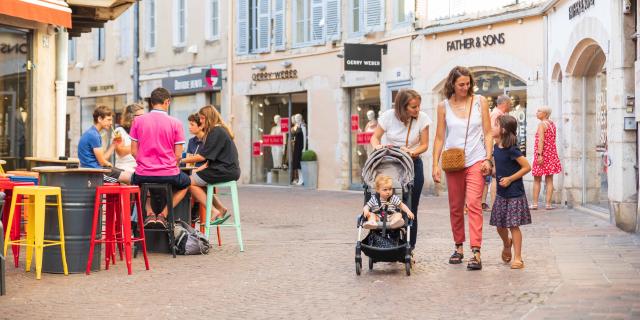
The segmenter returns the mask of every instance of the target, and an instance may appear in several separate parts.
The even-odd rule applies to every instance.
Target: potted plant
[[[301,158],[301,169],[303,177],[304,185],[307,188],[317,188],[318,173],[317,154],[312,150],[307,150],[302,153]]]

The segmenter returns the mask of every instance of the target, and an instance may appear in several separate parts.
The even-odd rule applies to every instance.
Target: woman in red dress
[[[538,202],[541,185],[542,176],[545,176],[545,185],[546,195],[545,202],[547,210],[553,209],[551,202],[553,191],[553,175],[562,172],[562,167],[558,155],[556,145],[556,128],[555,123],[548,119],[552,110],[547,106],[543,106],[538,109],[535,116],[540,120],[535,137],[534,154],[532,173],[534,177],[533,198],[531,209],[536,210],[538,207]]]

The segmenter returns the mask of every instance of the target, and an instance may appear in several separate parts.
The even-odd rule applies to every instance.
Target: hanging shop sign
[[[298,73],[296,69],[289,70],[285,70],[276,72],[261,72],[252,74],[252,79],[255,81],[279,80],[284,79],[294,79],[298,77],[297,73]]]
[[[590,7],[595,6],[595,0],[578,0],[569,6],[569,20],[570,20],[579,15],[583,13],[590,8]]]
[[[383,50],[386,50],[386,45],[366,44],[360,44],[344,43],[344,71],[362,71],[381,72]]]
[[[361,133],[357,133],[356,137],[357,145],[368,145],[370,142],[372,135],[373,137],[373,132],[363,132]]]
[[[220,91],[222,88],[222,70],[218,69],[204,69],[199,73],[191,74],[175,77],[162,78],[162,86],[168,90],[172,95],[176,94],[176,95],[210,91]]]
[[[488,47],[496,45],[505,43],[505,33],[500,33],[498,34],[493,34],[481,36],[465,38],[451,41],[447,41],[446,47],[447,51],[455,51],[463,49],[468,50],[468,49]]]
[[[262,155],[261,144],[261,142],[260,141],[256,141],[252,143],[252,154],[254,157],[258,157]]]
[[[284,145],[284,139],[282,134],[277,134],[275,135],[263,135],[262,138],[262,145],[267,146],[280,146]]]
[[[289,118],[284,117],[280,119],[280,123],[281,131],[282,133],[286,133],[289,132]]]
[[[351,117],[351,130],[352,132],[356,132],[359,131],[359,115],[357,114],[352,114]]]

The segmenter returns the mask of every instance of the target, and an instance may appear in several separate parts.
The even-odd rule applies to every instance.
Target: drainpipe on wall
[[[68,65],[68,34],[66,29],[60,27],[57,29],[56,40],[56,75],[55,86],[56,108],[56,124],[55,128],[56,142],[56,156],[65,156],[66,136],[66,103]]]
[[[136,103],[140,101],[139,70],[139,46],[140,42],[139,27],[139,1],[136,1],[134,5],[134,23],[133,38],[134,36],[133,45],[133,89],[133,102]]]

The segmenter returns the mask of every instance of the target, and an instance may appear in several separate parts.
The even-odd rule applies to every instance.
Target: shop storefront
[[[297,93],[250,96],[251,118],[251,132],[252,150],[250,183],[260,184],[283,185],[297,184],[298,179],[301,154],[308,145],[308,132],[309,128],[307,122],[308,117],[307,96],[306,92]]]
[[[170,92],[172,97],[169,114],[177,118],[182,121],[186,135],[189,136],[188,123],[187,119],[189,115],[197,112],[202,107],[206,105],[214,105],[219,112],[221,108],[222,70],[218,69],[203,69],[197,72],[179,76],[162,78],[162,86]]]
[[[485,97],[489,103],[490,110],[495,108],[497,99],[503,93],[511,98],[513,108],[510,113],[518,120],[518,137],[520,150],[532,161],[535,131],[538,123],[535,117],[536,107],[544,104],[544,81],[539,70],[544,64],[543,37],[543,20],[541,15],[531,15],[520,19],[495,22],[485,25],[478,22],[478,26],[462,30],[454,24],[438,31],[427,28],[424,33],[423,53],[437,52],[441,54],[424,54],[421,74],[430,75],[427,79],[421,76],[414,82],[425,85],[418,90],[423,94],[423,110],[433,119],[437,118],[436,106],[444,99],[443,90],[449,71],[454,67],[460,65],[471,69],[475,82],[474,92]],[[424,190],[438,194],[443,192],[446,187],[445,183],[435,185],[428,178]],[[531,189],[532,179],[529,175],[525,180],[525,186]],[[430,138],[434,136],[436,127],[430,128]],[[429,163],[432,157],[428,156],[424,160]],[[427,169],[424,174],[428,176],[432,173]],[[522,34],[532,35],[522,38]],[[425,164],[426,169],[433,166]]]
[[[6,169],[25,168],[26,164],[23,159],[26,155],[31,154],[32,140],[31,142],[32,127],[30,114],[32,97],[31,80],[31,33],[21,29],[0,26],[0,159],[7,161]]]
[[[369,155],[373,150],[370,144],[371,137],[378,125],[378,119],[381,110],[380,95],[380,86],[370,86],[368,87],[354,88],[350,89],[350,125],[351,129],[350,142],[350,162],[351,172],[350,180],[352,189],[362,188],[362,181],[361,174],[363,166]]]
[[[635,43],[631,38],[614,36],[624,33],[623,26],[634,22],[635,14],[627,14],[618,6],[605,1],[592,1],[578,7],[575,1],[562,1],[549,13],[549,30],[556,30],[549,34],[549,44],[548,48],[549,100],[556,116],[552,116],[558,125],[559,137],[558,143],[560,156],[565,170],[561,187],[565,193],[566,203],[584,207],[609,215],[611,222],[626,231],[638,231],[637,204],[637,185],[636,128],[623,125],[626,118],[634,118],[634,56],[629,52],[636,52]]]

